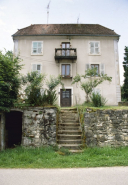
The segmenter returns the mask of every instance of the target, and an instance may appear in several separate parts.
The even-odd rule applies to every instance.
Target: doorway
[[[60,101],[61,107],[71,107],[71,89],[67,89],[65,90],[61,89],[60,94]]]
[[[6,148],[12,148],[16,146],[17,145],[21,145],[22,135],[22,112],[16,111],[12,111],[10,112],[5,114],[5,142]]]

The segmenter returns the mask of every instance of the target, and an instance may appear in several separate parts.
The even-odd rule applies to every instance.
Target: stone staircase
[[[68,149],[72,152],[81,152],[82,150],[82,139],[81,137],[82,133],[77,112],[77,109],[71,109],[67,108],[69,109],[61,109],[59,118],[58,131],[57,136],[58,144],[59,148],[63,147]]]

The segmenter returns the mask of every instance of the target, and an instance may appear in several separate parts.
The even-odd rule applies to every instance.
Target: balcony
[[[61,59],[68,59],[73,60],[77,59],[77,53],[76,48],[55,48],[55,60],[59,60],[58,61]]]

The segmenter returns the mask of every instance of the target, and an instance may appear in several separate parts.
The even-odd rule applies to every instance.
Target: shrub
[[[100,107],[105,105],[107,101],[106,98],[102,97],[99,93],[92,93],[91,100],[93,104],[94,107]]]
[[[26,97],[25,102],[31,104],[36,105],[40,105],[41,103],[42,96],[41,93],[42,88],[44,80],[45,80],[45,76],[44,74],[42,75],[43,74],[38,74],[38,72],[30,72],[32,73],[28,73],[26,76],[22,77],[22,84],[27,86],[25,88],[24,92],[25,90],[25,95]]]

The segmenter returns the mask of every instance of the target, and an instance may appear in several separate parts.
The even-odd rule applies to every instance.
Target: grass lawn
[[[0,168],[70,168],[87,167],[91,167],[122,166],[128,166],[128,147],[112,148],[107,147],[103,148],[85,148],[83,153],[74,154],[69,152],[65,151],[65,155],[61,155],[59,154],[64,154],[64,151],[58,152],[53,148],[51,147],[45,147],[33,149],[29,149],[21,147],[17,147],[13,149],[6,149],[5,151],[1,151],[0,154]]]

